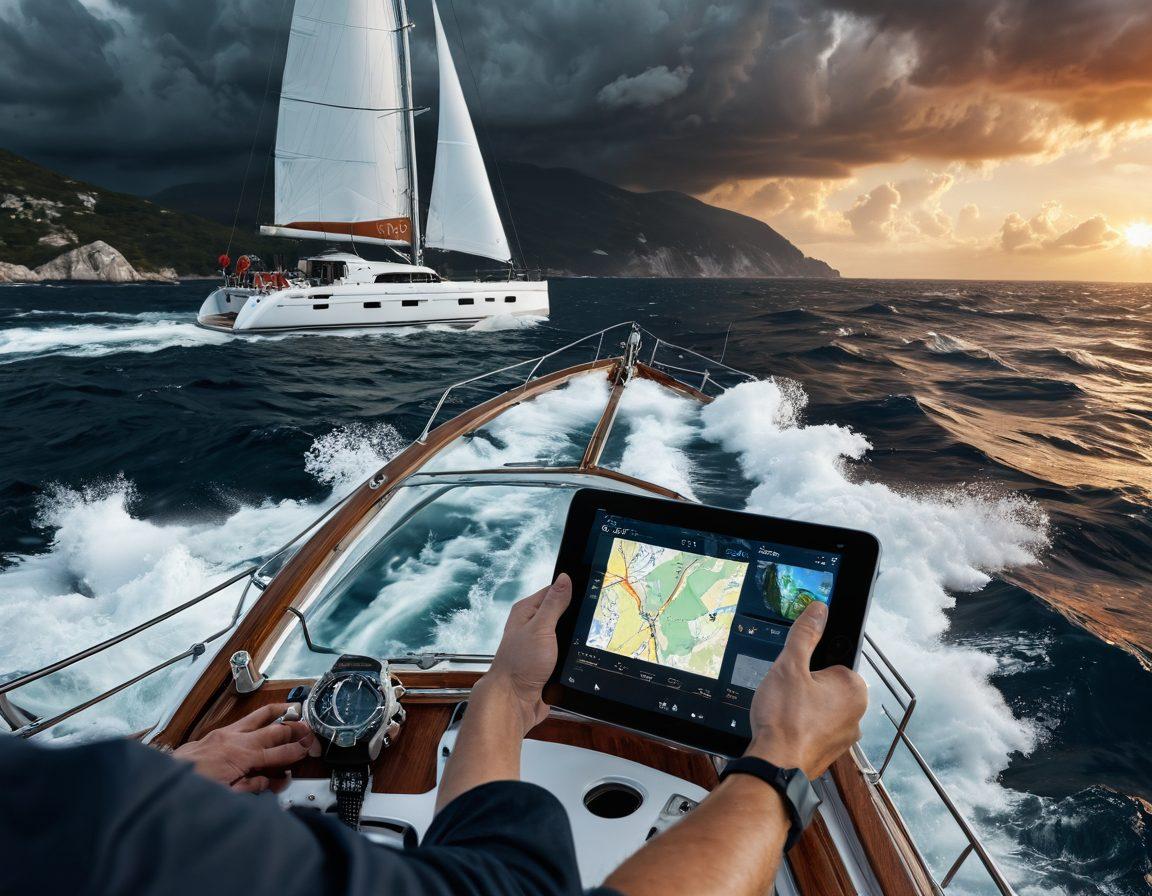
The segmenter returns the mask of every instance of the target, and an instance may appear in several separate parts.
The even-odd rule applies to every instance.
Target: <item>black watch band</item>
[[[359,830],[361,813],[365,795],[370,779],[370,769],[368,765],[362,766],[346,766],[334,768],[331,774],[331,786],[336,795],[338,814],[341,821],[353,830]]]
[[[784,845],[785,852],[791,849],[810,822],[821,801],[804,773],[798,769],[783,769],[765,760],[750,756],[745,756],[729,762],[719,776],[720,782],[732,774],[747,774],[761,779],[780,794],[791,822],[790,829]]]

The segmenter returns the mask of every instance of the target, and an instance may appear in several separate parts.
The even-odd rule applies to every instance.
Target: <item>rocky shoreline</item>
[[[176,283],[180,279],[175,270],[168,268],[155,272],[139,271],[115,248],[103,241],[99,240],[68,251],[48,262],[33,269],[22,265],[0,261],[0,283],[33,283],[47,281],[72,281],[118,283],[151,282]]]

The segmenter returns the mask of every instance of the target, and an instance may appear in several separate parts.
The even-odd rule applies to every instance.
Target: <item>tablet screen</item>
[[[561,671],[561,681],[570,688],[609,700],[746,738],[750,736],[748,713],[754,691],[779,655],[793,621],[811,601],[833,602],[842,555],[833,552],[761,541],[639,520],[597,509],[587,549],[588,585],[578,607],[573,641]]]

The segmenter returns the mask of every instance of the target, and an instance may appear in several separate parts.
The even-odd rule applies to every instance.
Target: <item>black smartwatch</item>
[[[316,736],[322,759],[330,769],[330,787],[336,795],[339,818],[350,827],[358,830],[363,799],[371,780],[370,764],[397,733],[405,713],[399,702],[404,688],[393,683],[386,664],[366,656],[343,655],[310,691],[303,707],[303,718]]]
[[[729,762],[720,775],[720,782],[732,774],[749,774],[762,780],[778,792],[782,798],[791,821],[790,829],[784,845],[785,852],[791,849],[809,823],[822,801],[817,795],[811,783],[803,772],[797,768],[783,769],[758,757],[745,756]]]

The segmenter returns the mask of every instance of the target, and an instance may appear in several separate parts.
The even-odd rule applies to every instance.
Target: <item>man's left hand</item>
[[[278,703],[264,706],[230,725],[211,731],[199,740],[186,743],[172,752],[175,757],[192,763],[198,773],[237,791],[258,793],[270,789],[281,789],[287,782],[287,778],[275,773],[284,771],[305,757],[314,737],[307,725],[300,721],[277,721],[288,709],[288,703]]]
[[[542,690],[557,662],[556,624],[571,600],[572,586],[570,578],[562,573],[551,586],[517,602],[511,609],[500,644],[489,669],[478,684],[474,699],[490,692],[498,693],[499,699],[510,701],[522,717],[524,734],[547,716],[549,709],[542,701]]]

